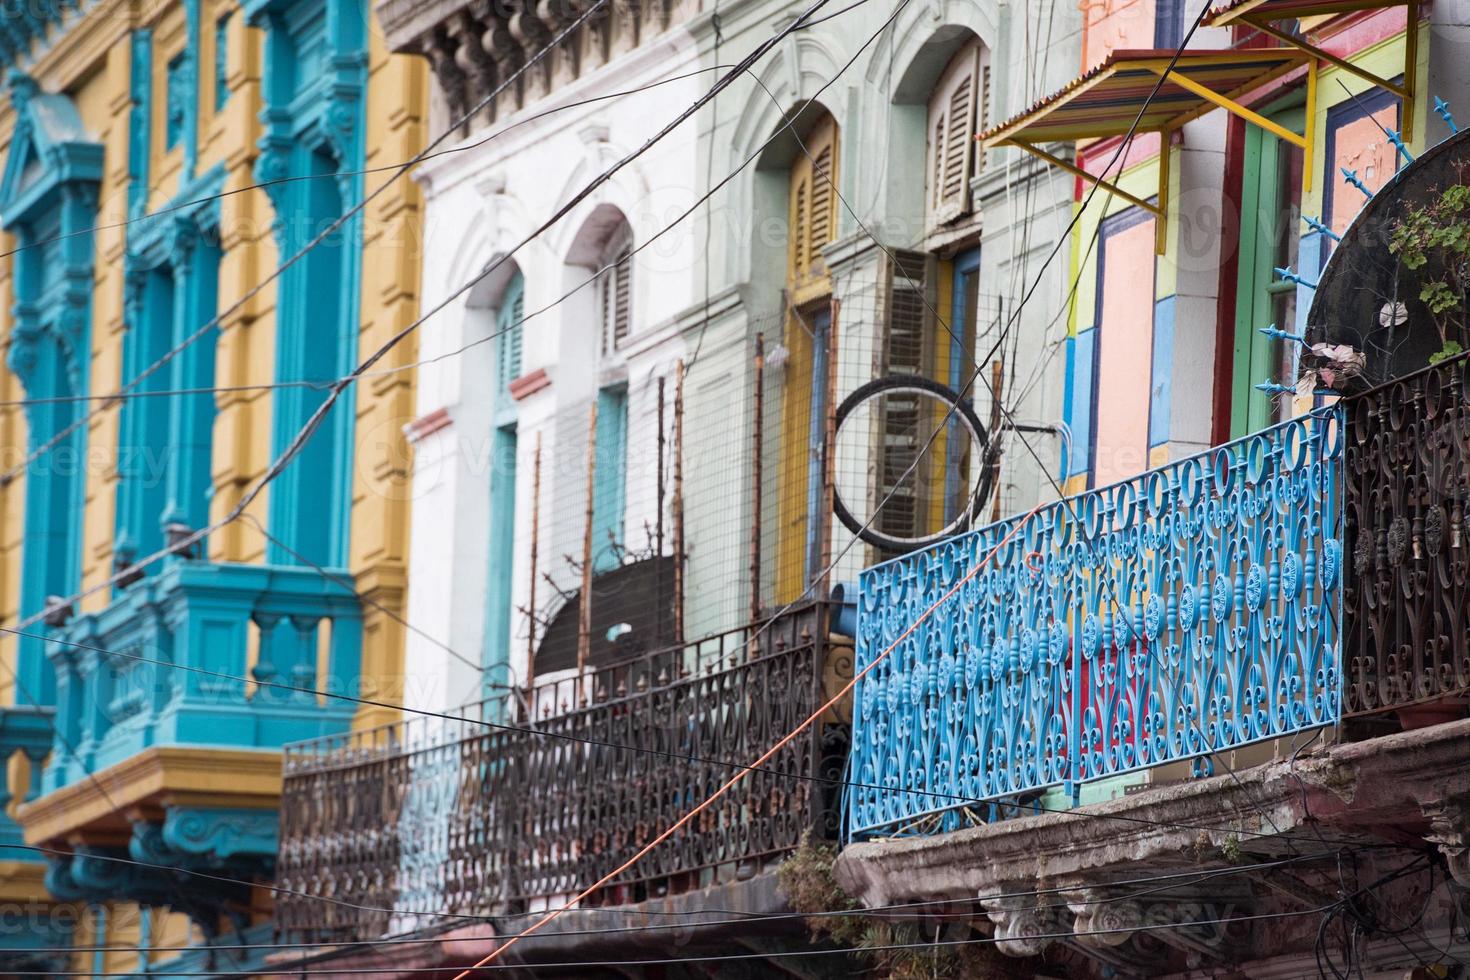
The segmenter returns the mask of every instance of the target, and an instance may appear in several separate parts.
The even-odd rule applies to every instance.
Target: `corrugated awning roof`
[[[1421,0],[1229,0],[1210,13],[1205,23],[1209,26],[1219,27],[1237,24],[1249,26],[1288,47],[1305,52],[1326,63],[1357,76],[1400,97],[1404,104],[1402,137],[1406,143],[1413,139],[1415,107],[1415,79],[1417,64]],[[1287,22],[1358,12],[1388,9],[1406,6],[1409,29],[1406,33],[1404,66],[1401,81],[1382,78],[1347,59],[1324,49],[1299,33],[1299,26]]]
[[[1407,5],[1408,0],[1229,0],[1229,2],[1218,4],[1205,21],[1206,26],[1223,26],[1247,17],[1274,21],[1318,17]]]
[[[1312,57],[1294,48],[1184,52],[1170,70],[1173,50],[1127,50],[1114,52],[1105,62],[1019,115],[981,134],[980,138],[988,148],[1017,140],[1032,144],[1121,136],[1128,133],[1144,104],[1148,106],[1136,130],[1140,132],[1167,132],[1222,105],[1221,99],[1231,102],[1268,82],[1310,62]],[[1150,100],[1165,71],[1169,77]]]
[[[1105,62],[1018,116],[977,136],[987,147],[1014,146],[1093,183],[1112,194],[1156,215],[1156,252],[1164,255],[1167,239],[1169,152],[1160,153],[1157,198],[1148,201],[1047,151],[1045,144],[1156,132],[1166,135],[1219,106],[1306,150],[1304,183],[1310,187],[1312,148],[1309,140],[1239,102],[1250,92],[1301,67],[1307,67],[1308,119],[1315,114],[1316,58],[1296,48],[1188,51],[1128,50],[1114,52]]]

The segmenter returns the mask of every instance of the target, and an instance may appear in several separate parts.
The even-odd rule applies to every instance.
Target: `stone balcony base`
[[[757,954],[813,947],[803,920],[793,917],[761,922],[764,916],[787,916],[791,910],[777,888],[777,875],[770,871],[742,881],[734,881],[635,904],[578,911],[562,915],[509,951],[500,963],[506,965],[602,960],[621,961],[645,958],[678,958],[714,954]],[[319,949],[308,959],[287,951],[269,958],[268,966],[280,980],[297,977],[304,963],[339,971],[359,967],[385,980],[409,980],[425,969],[460,970],[474,965],[506,938],[531,927],[542,915],[534,912],[497,918],[495,922],[437,930],[438,942],[356,951],[327,951],[328,968]],[[800,966],[802,977],[847,976],[844,956],[809,958]],[[750,976],[784,974],[754,958],[749,962]],[[677,923],[673,929],[649,928]]]
[[[1242,976],[1302,976],[1300,956],[1310,963],[1321,912],[1343,893],[1339,855],[1364,884],[1418,859],[1423,871],[1383,885],[1373,893],[1389,909],[1425,909],[1423,933],[1442,950],[1450,943],[1465,957],[1466,935],[1452,931],[1456,916],[1463,923],[1470,875],[1470,719],[1354,743],[1338,744],[1206,779],[1159,787],[1072,811],[1019,817],[941,835],[852,844],[842,852],[835,871],[840,884],[867,907],[919,901],[951,901],[946,911],[971,908],[976,926],[1010,955],[1089,960],[1093,975],[1169,976],[1191,970],[1249,963]],[[1408,956],[1403,945],[1385,936],[1381,954],[1389,958]],[[1175,876],[1141,887],[1132,881],[1161,875]]]

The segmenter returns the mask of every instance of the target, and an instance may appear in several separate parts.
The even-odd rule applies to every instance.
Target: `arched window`
[[[12,260],[13,316],[7,360],[32,402],[25,409],[29,453],[59,437],[60,441],[28,466],[25,476],[19,612],[24,617],[44,610],[49,596],[68,596],[80,586],[86,426],[72,427],[86,411],[87,403],[70,399],[88,392],[95,251],[93,235],[104,156],[103,146],[89,140],[73,102],[63,94],[42,93],[26,75],[11,73],[8,92],[16,120],[0,187],[0,224],[16,238],[17,249]],[[55,676],[46,660],[43,640],[35,636],[18,638],[18,699],[28,696],[43,705],[55,700]]]
[[[827,412],[831,284],[821,250],[836,238],[839,153],[839,127],[830,114],[809,109],[803,114],[817,117],[803,137],[790,167],[787,202],[789,215],[786,286],[788,305],[784,341],[788,352],[781,412],[782,421],[777,556],[775,586],[777,602],[798,597],[815,571],[821,555],[820,522],[814,517],[822,511],[823,462],[809,447],[822,443]]]

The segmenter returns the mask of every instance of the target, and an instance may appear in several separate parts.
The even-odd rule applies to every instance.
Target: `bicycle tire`
[[[888,552],[904,553],[932,546],[967,530],[980,513],[991,492],[990,440],[988,432],[968,401],[948,385],[917,375],[893,375],[869,381],[849,394],[837,409],[834,418],[834,442],[843,425],[862,404],[888,393],[909,390],[937,398],[955,410],[955,415],[969,431],[979,448],[983,469],[972,496],[956,518],[934,534],[913,538],[899,538],[885,534],[857,519],[843,499],[840,491],[834,482],[832,504],[835,515],[850,532],[866,543]]]

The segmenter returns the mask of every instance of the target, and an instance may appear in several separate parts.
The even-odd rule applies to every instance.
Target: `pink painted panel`
[[[1094,486],[1103,486],[1135,475],[1147,468],[1155,282],[1155,221],[1150,219],[1108,236],[1103,246],[1099,338]]]
[[[1396,149],[1384,134],[1383,129],[1396,129],[1399,123],[1397,105],[1389,104],[1372,115],[1346,124],[1336,131],[1335,156],[1327,179],[1336,181],[1330,225],[1336,233],[1343,233],[1366,201],[1361,192],[1343,182],[1342,169],[1354,170],[1369,189],[1376,192],[1396,173]]]
[[[1089,69],[1101,63],[1115,50],[1148,49],[1153,48],[1155,31],[1155,0],[1080,0],[1086,23],[1085,33],[1083,70]]]

